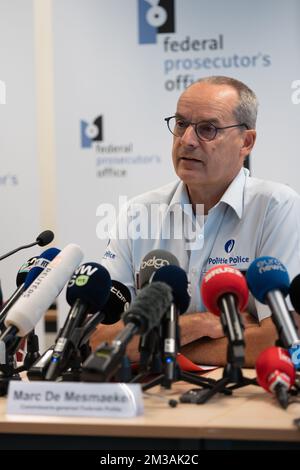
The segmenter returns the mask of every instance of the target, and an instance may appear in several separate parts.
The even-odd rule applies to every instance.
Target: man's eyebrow
[[[220,120],[217,118],[209,118],[205,120],[202,121],[204,122],[208,122],[215,125],[215,126],[219,126],[220,124]]]
[[[180,118],[186,120],[187,120],[184,116],[179,113],[176,112],[175,115],[175,117]]]

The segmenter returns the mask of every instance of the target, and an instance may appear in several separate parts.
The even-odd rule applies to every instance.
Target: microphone
[[[23,293],[25,289],[24,284],[26,277],[28,273],[34,264],[37,258],[32,256],[26,263],[23,263],[17,274],[16,281],[17,288],[7,301],[3,305],[0,311],[0,333],[4,327],[4,320],[8,312],[11,307],[18,299]]]
[[[50,230],[46,230],[42,232],[41,232],[36,239],[36,243],[40,246],[45,246],[52,242],[54,238],[54,233]]]
[[[184,313],[188,309],[190,301],[190,296],[188,292],[188,279],[186,273],[182,268],[177,265],[166,265],[154,272],[154,274],[152,278],[152,282],[162,282],[168,285],[172,289],[173,301],[180,314]]]
[[[288,353],[285,349],[278,347],[272,346],[261,352],[256,362],[257,380],[260,386],[264,388],[268,392],[275,395],[282,408],[287,409],[289,398],[288,392],[295,382],[296,374],[294,366]]]
[[[164,266],[172,265],[179,266],[178,259],[171,253],[165,250],[156,249],[158,250],[153,250],[148,253],[143,259],[141,263],[139,275],[139,280],[138,285],[140,289],[142,288],[150,282],[151,282],[152,277],[157,270]]]
[[[151,283],[152,278],[157,270],[163,267],[171,265],[179,266],[179,261],[173,254],[165,250],[157,249],[149,252],[143,259],[140,266],[140,270],[138,276],[137,284],[140,289]],[[158,331],[155,328],[145,335],[141,335],[139,342],[140,362],[140,370],[147,367],[149,361],[153,354],[153,350],[157,350],[158,336]],[[158,368],[161,368],[160,360],[159,358],[159,363]]]
[[[266,256],[255,259],[251,264],[247,271],[246,276],[249,288],[255,298],[264,304],[269,305],[272,313],[271,317],[276,328],[282,346],[287,349],[300,343],[295,324],[286,304],[285,298],[289,292],[289,276],[285,267],[277,258]]]
[[[99,323],[107,325],[113,324],[120,320],[122,313],[128,309],[131,301],[131,295],[129,289],[122,283],[113,279],[111,282],[111,287],[108,299],[105,305],[101,309],[98,315],[93,315],[84,326],[84,334],[79,344],[85,343],[90,336],[92,332]]]
[[[120,320],[122,313],[128,310],[131,302],[131,295],[130,291],[127,286],[120,282],[116,280],[111,281],[112,284],[109,297],[106,303],[100,311],[105,315],[101,323],[106,325],[113,324]]]
[[[172,290],[173,301],[163,318],[162,322],[163,354],[163,362],[165,370],[165,375],[168,380],[172,381],[175,376],[176,361],[179,343],[178,318],[178,314],[184,313],[188,308],[190,301],[190,297],[188,293],[188,281],[187,276],[184,270],[178,266],[172,265],[162,267],[155,272],[152,281],[153,283],[157,282],[161,282],[169,286]]]
[[[106,303],[99,313],[92,315],[90,319],[83,325],[83,334],[79,342],[78,346],[79,350],[88,340],[96,326],[100,323],[105,324],[112,324],[116,322],[120,319],[121,315],[130,303],[131,299],[130,291],[125,285],[118,281],[112,280],[111,283],[112,285],[110,291],[109,297]],[[55,345],[53,345],[31,366],[27,373],[28,378],[31,380],[44,380],[50,363]]]
[[[158,325],[166,311],[170,307],[173,300],[172,292],[171,288],[164,283],[156,282],[143,288],[138,294],[130,308],[124,313],[122,317],[125,327],[116,337],[111,344],[106,343],[102,343],[92,355],[84,362],[82,378],[86,381],[105,381],[110,379],[116,372],[122,360],[127,345],[134,335],[148,332]]]
[[[27,335],[36,325],[41,318],[43,314],[49,307],[60,292],[82,259],[83,254],[79,246],[74,244],[69,244],[54,258],[29,287],[10,310],[5,320],[5,325],[7,328],[1,336],[0,341],[5,341],[5,338],[10,335],[22,337]]]
[[[76,338],[76,329],[81,327],[88,313],[94,314],[100,310],[105,304],[109,297],[111,286],[111,278],[106,268],[94,262],[91,262],[80,265],[75,271],[67,286],[66,296],[68,304],[72,307],[56,340],[48,370],[45,379],[48,380],[54,380],[63,372],[67,365],[72,353],[77,347],[80,340],[80,336]]]
[[[14,305],[24,292],[29,286],[36,278],[46,266],[60,251],[56,248],[51,248],[46,250],[38,257],[34,257],[30,258],[27,262],[23,264],[18,272],[16,279],[17,288],[10,298],[8,300],[0,311],[0,331],[2,331],[4,327],[4,321],[10,309]]]
[[[24,245],[13,250],[5,254],[0,257],[0,261],[21,250],[35,246],[35,245],[44,246],[50,243],[51,243],[54,238],[54,234],[51,230],[46,230],[39,234],[35,242],[31,243],[27,245]]]
[[[291,302],[295,310],[299,315],[300,313],[300,298],[299,294],[300,284],[300,274],[296,276],[292,281],[289,288],[289,293]]]
[[[212,268],[205,274],[201,287],[201,294],[204,304],[209,311],[216,315],[221,317],[221,321],[224,333],[228,338],[233,360],[236,365],[241,367],[244,363],[244,350],[245,344],[244,339],[243,328],[239,312],[243,311],[247,307],[249,293],[246,281],[244,277],[240,271],[234,268],[224,265],[220,265]]]
[[[297,275],[293,280],[290,285],[289,293],[291,302],[295,310],[299,315],[300,313],[300,300],[298,292],[300,287],[300,275]],[[295,368],[298,370],[300,369],[300,344],[296,344],[288,350]],[[294,320],[292,313],[291,315],[293,322]],[[296,328],[298,330],[297,325]]]
[[[18,272],[16,278],[16,283],[17,287],[20,287],[23,283],[24,285],[27,276],[30,271],[34,266],[39,256],[35,256],[30,258],[24,263],[23,263]]]
[[[34,264],[29,271],[26,277],[24,282],[24,286],[25,290],[29,288],[29,287],[32,283],[42,272],[55,257],[62,251],[57,248],[53,247],[49,248],[43,252],[37,257],[35,262]]]

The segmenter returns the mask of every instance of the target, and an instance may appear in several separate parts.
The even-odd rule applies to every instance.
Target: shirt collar
[[[231,183],[227,189],[218,203],[211,210],[218,206],[222,202],[228,205],[233,208],[239,218],[241,218],[243,213],[244,190],[246,179],[249,175],[249,170],[243,167]],[[177,204],[181,205],[182,209],[190,214],[191,208],[189,211],[187,205],[191,204],[186,186],[181,180],[178,184],[176,189],[170,202],[169,208]]]
[[[170,208],[174,205],[179,204],[183,207],[184,204],[191,204],[186,186],[181,180],[178,184],[176,189],[170,202]]]
[[[246,179],[249,175],[249,170],[243,167],[231,183],[223,195],[219,203],[223,202],[231,207],[236,213],[240,220],[243,214],[244,200],[244,190]]]
[[[181,181],[179,181],[179,182],[176,189],[170,202],[169,209],[170,210],[175,206],[180,205],[182,209],[182,211],[188,215],[188,216],[193,217],[193,213],[191,201],[190,201],[186,185]]]

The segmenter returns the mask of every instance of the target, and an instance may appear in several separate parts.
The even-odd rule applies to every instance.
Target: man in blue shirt
[[[161,223],[163,227],[171,209],[176,205],[187,215],[184,223],[188,223],[189,217],[194,218],[199,206],[203,208],[204,222],[197,236],[203,243],[192,247],[185,239],[154,237],[130,239],[112,237],[103,261],[113,278],[125,283],[134,295],[136,289],[135,280],[142,259],[150,251],[157,248],[165,249],[175,254],[188,275],[191,287],[191,303],[188,313],[180,317],[182,352],[195,362],[206,364],[225,365],[227,358],[227,343],[218,317],[206,311],[201,298],[199,286],[206,271],[216,264],[226,264],[245,271],[256,257],[268,255],[279,258],[287,268],[292,279],[298,273],[300,266],[300,198],[293,190],[283,185],[251,178],[248,171],[243,168],[244,159],[250,154],[256,139],[257,100],[255,94],[243,82],[227,77],[218,76],[204,78],[187,88],[179,98],[175,115],[165,119],[173,138],[172,158],[176,174],[181,180],[134,198],[119,217],[118,226],[123,228],[129,225],[128,210],[135,205],[142,205],[148,209],[155,204],[161,204]],[[276,333],[267,308],[257,302],[253,306],[258,322],[247,312],[243,313],[246,347],[246,365],[253,365],[259,353],[275,342]],[[110,326],[100,326],[92,341],[94,347],[102,341],[113,339],[123,326],[122,321]],[[131,359],[138,360],[138,338],[134,338],[128,349]],[[188,205],[192,210],[185,210]]]

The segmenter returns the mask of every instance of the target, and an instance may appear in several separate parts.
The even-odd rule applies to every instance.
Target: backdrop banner
[[[251,173],[255,176],[282,182],[300,191],[299,175],[292,169],[298,166],[298,131],[300,123],[300,107],[293,98],[293,82],[299,78],[300,63],[299,44],[300,1],[262,0],[250,4],[245,0],[217,0],[210,2],[203,0],[110,0],[53,0],[55,86],[55,116],[58,218],[59,233],[62,244],[74,241],[81,245],[88,260],[100,261],[107,243],[100,228],[104,212],[104,204],[113,204],[118,212],[120,195],[121,201],[169,182],[176,178],[172,167],[171,154],[172,137],[163,119],[175,112],[177,99],[185,87],[202,77],[210,75],[226,75],[241,79],[256,92],[260,103],[257,144],[250,158]]]

